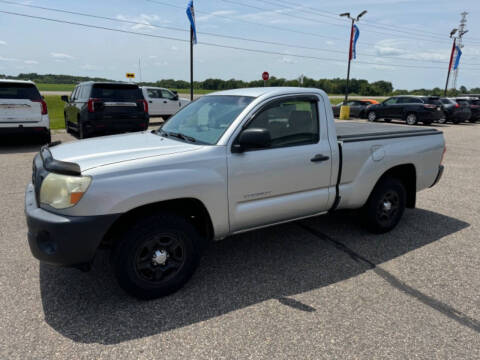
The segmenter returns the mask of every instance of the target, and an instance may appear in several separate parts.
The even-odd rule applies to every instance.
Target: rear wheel
[[[113,269],[120,286],[132,296],[143,299],[152,299],[168,295],[180,289],[190,278],[198,265],[200,257],[201,239],[195,227],[183,217],[165,214],[150,216],[139,221],[132,227],[116,245],[112,251]]]
[[[392,178],[385,178],[376,185],[363,209],[366,226],[371,232],[378,233],[384,233],[393,229],[399,222],[405,210],[406,198],[406,191],[404,186],[398,179]]]
[[[418,120],[417,119],[417,115],[414,113],[408,113],[406,117],[406,123],[409,125],[416,125]]]
[[[373,122],[377,120],[377,115],[375,111],[369,111],[367,115],[367,117],[368,121],[369,121]]]

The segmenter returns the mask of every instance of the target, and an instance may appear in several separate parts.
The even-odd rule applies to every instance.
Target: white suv
[[[34,135],[40,139],[43,143],[51,143],[50,124],[46,103],[43,99],[35,85],[32,81],[24,81],[4,79],[0,79],[0,135],[4,134],[8,135],[19,134]]]
[[[173,115],[190,102],[188,99],[180,98],[177,93],[164,88],[152,87],[141,87],[145,99],[148,103],[149,115],[153,117],[156,116],[162,116],[165,120]]]

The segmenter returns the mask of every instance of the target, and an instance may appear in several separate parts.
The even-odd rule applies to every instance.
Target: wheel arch
[[[407,202],[406,204],[407,208],[415,208],[416,200],[416,180],[417,178],[415,165],[413,163],[397,165],[391,168],[382,174],[378,180],[373,188],[371,194],[377,185],[386,178],[394,178],[400,180],[404,186],[406,190],[407,194]]]
[[[120,216],[111,226],[105,235],[101,243],[101,247],[111,247],[120,238],[123,233],[139,219],[154,213],[163,212],[183,216],[194,225],[201,235],[202,238],[209,242],[214,238],[214,230],[210,214],[202,201],[194,198],[179,198],[177,199],[167,200],[148,204],[132,209]]]

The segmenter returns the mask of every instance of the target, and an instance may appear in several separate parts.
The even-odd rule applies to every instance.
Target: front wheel
[[[445,117],[441,117],[443,118],[438,119],[438,123],[441,124],[446,124],[447,122],[447,118]]]
[[[368,121],[373,122],[377,120],[377,113],[376,115],[375,111],[370,111],[369,113],[368,111],[367,117]]]
[[[117,244],[112,251],[113,269],[119,284],[126,292],[135,297],[142,299],[152,299],[168,295],[178,290],[190,279],[199,263],[201,244],[201,239],[195,227],[185,219],[176,215],[161,214],[148,217],[137,222],[124,236]]]
[[[416,125],[418,120],[416,114],[412,113],[411,113],[406,116],[406,123],[409,125]]]
[[[405,210],[406,198],[406,191],[404,186],[398,179],[392,178],[385,178],[376,185],[363,209],[366,227],[373,233],[384,233],[393,229],[399,222]]]

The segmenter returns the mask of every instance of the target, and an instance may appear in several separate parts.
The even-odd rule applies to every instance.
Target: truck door
[[[228,148],[228,186],[230,227],[233,232],[315,214],[327,210],[331,181],[331,151],[327,133],[327,121],[324,109],[325,104],[315,96],[295,96],[272,101],[266,105],[246,124],[246,128],[263,128],[270,131],[271,145],[265,149],[247,150],[241,153],[233,153]]]
[[[170,91],[166,89],[161,89],[163,103],[167,112],[164,114],[168,115],[172,115],[174,114],[180,109],[178,100],[176,100],[177,96],[173,93]]]
[[[145,94],[144,92],[144,96],[145,96],[149,106],[149,115],[152,116],[157,116],[166,115],[165,108],[164,110],[162,95],[160,89],[146,88],[148,89],[144,89]]]

